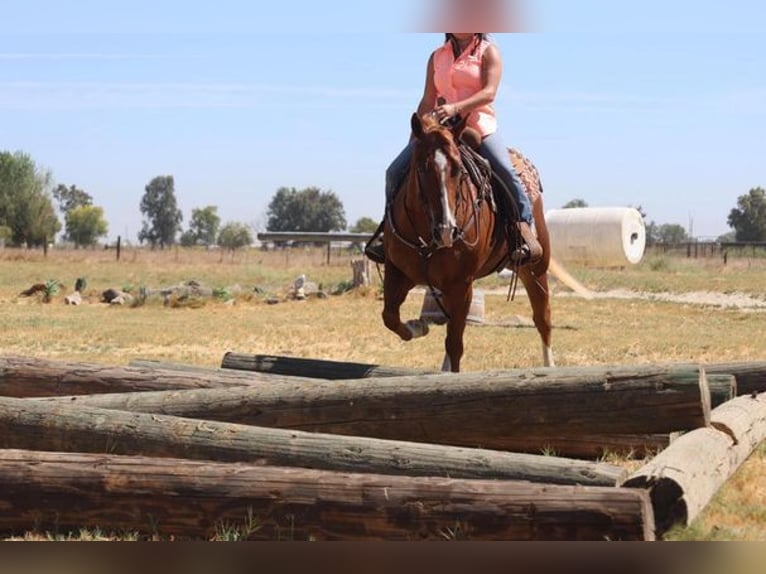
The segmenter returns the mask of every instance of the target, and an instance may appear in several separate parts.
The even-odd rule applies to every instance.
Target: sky
[[[113,6],[106,2],[29,0],[5,4],[0,22],[0,151],[24,151],[53,174],[54,182],[83,188],[103,207],[110,225],[109,238],[135,238],[142,225],[139,204],[147,183],[157,175],[172,175],[186,226],[193,208],[216,204],[223,221],[241,221],[263,229],[269,201],[278,188],[316,186],[339,195],[350,225],[362,216],[381,217],[385,168],[409,138],[409,119],[422,93],[428,56],[443,40],[442,34],[414,32],[431,29],[440,0],[374,2],[287,0],[277,3],[230,0],[211,2],[138,0]],[[505,141],[526,153],[541,171],[548,210],[580,197],[593,206],[642,206],[651,221],[682,224],[700,238],[716,237],[730,230],[725,222],[738,197],[753,187],[766,186],[766,47],[759,35],[766,16],[766,4],[757,0],[646,0],[642,2],[595,0],[527,0],[522,7],[525,33],[493,33],[504,60],[504,76],[495,105]]]

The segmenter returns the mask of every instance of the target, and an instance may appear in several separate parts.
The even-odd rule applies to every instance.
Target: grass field
[[[328,266],[323,250],[280,252],[252,251],[235,255],[174,249],[165,253],[127,250],[118,264],[112,251],[51,251],[46,259],[41,253],[0,249],[0,349],[6,354],[123,364],[138,358],[179,361],[206,366],[218,366],[225,351],[278,354],[437,369],[443,356],[443,327],[435,327],[428,338],[406,344],[387,331],[379,318],[382,307],[378,288],[303,302],[265,303],[268,296],[283,298],[296,275],[305,274],[329,293],[351,279],[350,254],[335,252]],[[554,352],[559,365],[628,364],[687,361],[700,362],[766,359],[766,308],[752,304],[742,308],[721,306],[717,293],[765,305],[766,259],[731,259],[725,267],[720,261],[650,257],[640,266],[623,270],[568,269],[588,287],[599,292],[621,290],[623,298],[605,297],[590,301],[572,296],[566,287],[553,282]],[[467,329],[464,370],[497,369],[539,365],[541,361],[539,338],[529,321],[530,308],[522,293],[510,304],[502,291],[508,286],[494,277],[483,280],[487,324]],[[766,540],[766,447],[762,446],[691,528],[672,533],[675,539]],[[228,288],[233,297],[166,305],[154,298],[139,306],[110,307],[98,302],[100,293],[110,287],[138,292],[140,287],[160,288],[193,279],[213,288]],[[38,296],[26,298],[17,295],[34,283],[56,279],[65,286],[48,305]],[[62,301],[78,277],[87,277],[86,304],[68,308]],[[423,295],[415,292],[404,305],[404,318],[418,316]],[[651,297],[651,294],[696,294],[684,304]],[[634,299],[624,297],[625,292],[640,292],[649,297]]]

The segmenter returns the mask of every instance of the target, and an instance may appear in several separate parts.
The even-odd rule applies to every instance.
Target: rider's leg
[[[413,150],[414,142],[411,140],[389,166],[386,171],[385,194],[386,192],[386,211],[393,200],[396,193],[406,176],[409,168]],[[384,263],[385,259],[385,255],[383,245],[379,238],[383,230],[385,220],[385,216],[365,248],[365,254],[372,260],[378,263]]]
[[[539,260],[542,256],[542,248],[532,230],[532,214],[531,205],[523,183],[519,177],[511,161],[509,153],[499,133],[495,132],[483,139],[479,151],[482,156],[488,159],[494,171],[503,182],[513,197],[519,212],[519,220],[514,222],[524,244],[521,248],[511,255],[513,260],[520,263],[529,263]]]

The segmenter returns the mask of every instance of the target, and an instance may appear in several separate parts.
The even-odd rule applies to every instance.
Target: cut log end
[[[657,478],[652,478],[644,476],[638,476],[625,482],[622,486],[628,488],[634,488],[649,491],[654,516],[655,530],[655,535],[659,538],[677,525],[687,525],[689,514],[682,486],[675,481],[667,477]]]

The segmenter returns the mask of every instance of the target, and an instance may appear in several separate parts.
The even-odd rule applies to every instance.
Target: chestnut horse
[[[412,288],[418,284],[437,289],[442,293],[440,301],[448,321],[445,345],[446,352],[442,370],[458,372],[464,348],[463,337],[473,294],[473,281],[503,268],[509,261],[509,247],[504,233],[496,233],[496,226],[506,224],[498,218],[488,193],[480,191],[466,174],[457,143],[465,123],[453,130],[440,124],[430,116],[420,117],[414,113],[411,124],[416,143],[408,176],[387,211],[383,239],[386,256],[384,282],[384,310],[382,314],[385,325],[406,341],[427,335],[429,327],[424,320],[400,321],[400,308]],[[535,167],[516,151],[509,152],[530,196],[538,239],[544,250],[543,258],[535,264],[519,267],[518,273],[532,305],[534,322],[542,340],[544,365],[553,366],[550,311],[547,272],[550,259],[550,241],[544,218],[540,181]]]

